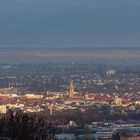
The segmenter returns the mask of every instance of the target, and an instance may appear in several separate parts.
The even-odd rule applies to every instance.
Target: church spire
[[[69,96],[71,99],[74,95],[74,88],[73,79],[70,84],[70,91]]]

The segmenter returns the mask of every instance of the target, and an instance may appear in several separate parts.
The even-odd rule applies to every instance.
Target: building
[[[106,75],[109,76],[115,75],[116,71],[117,70],[111,69],[110,69],[106,71]]]
[[[5,94],[0,93],[0,97],[6,97],[11,98],[20,97],[18,95],[14,93],[11,93],[7,94],[9,93]]]
[[[88,101],[94,101],[95,99],[95,95],[93,94],[86,93],[85,96],[85,100]]]
[[[25,94],[25,96],[29,99],[39,99],[43,98],[43,95],[39,95],[31,94]]]
[[[6,106],[7,105],[0,105],[0,113],[2,114],[6,114],[6,109],[7,111]]]
[[[74,134],[67,134],[61,133],[63,134],[59,134],[55,135],[55,140],[76,140],[76,138]]]
[[[73,98],[74,94],[74,85],[72,80],[70,84],[70,88],[69,97],[72,98]]]
[[[74,84],[72,80],[70,84],[69,98],[73,99],[74,100],[81,100],[90,101],[94,101],[95,100],[95,96],[96,95],[87,93],[84,95],[80,94],[82,93],[75,92],[74,88]]]
[[[84,100],[84,96],[81,95],[83,94],[76,92],[75,92],[74,88],[74,84],[72,80],[70,84],[69,98],[73,99],[74,100]]]
[[[140,135],[135,135],[137,134],[133,135],[120,136],[120,140],[140,140]]]
[[[122,105],[122,99],[117,96],[115,96],[115,101],[113,102],[117,105]]]

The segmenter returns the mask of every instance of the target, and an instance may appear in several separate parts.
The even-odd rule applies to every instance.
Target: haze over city
[[[67,47],[61,48],[49,48],[43,47],[45,48],[40,47],[34,48],[36,47],[30,48],[31,47],[26,48],[22,47],[22,48],[16,47],[9,48],[11,47],[8,48],[0,48],[0,63],[70,63],[74,62],[83,63],[90,63],[94,62],[97,63],[124,64],[140,64],[140,48],[112,48],[114,47],[108,48],[65,48]]]

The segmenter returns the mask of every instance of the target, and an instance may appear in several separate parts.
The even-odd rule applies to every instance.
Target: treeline
[[[52,124],[47,121],[47,119],[44,119],[44,117],[40,115],[34,114],[26,114],[19,112],[21,113],[17,113],[10,111],[7,114],[2,117],[1,116],[0,123],[0,140],[49,140],[53,139],[55,133],[55,129],[52,125]]]

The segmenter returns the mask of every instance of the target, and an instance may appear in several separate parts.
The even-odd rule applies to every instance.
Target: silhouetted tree
[[[12,140],[45,140],[51,136],[53,137],[55,133],[55,129],[51,124],[46,122],[47,121],[43,119],[36,115],[31,115],[20,113],[15,113],[11,111],[9,111],[6,115],[6,116],[0,119],[0,132],[1,130],[0,136],[1,138],[4,137],[10,138]]]

